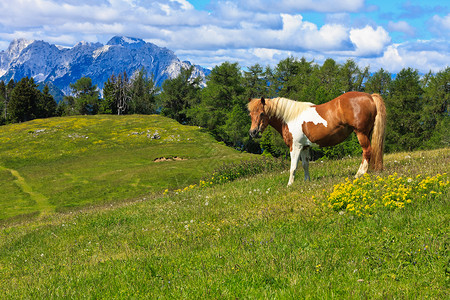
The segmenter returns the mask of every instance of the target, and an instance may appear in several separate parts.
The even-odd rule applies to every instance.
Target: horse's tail
[[[370,165],[373,170],[383,170],[383,154],[385,134],[386,122],[386,108],[384,102],[382,98],[379,94],[371,94],[372,97],[376,105],[377,114],[376,116],[371,140],[372,152],[370,161]]]

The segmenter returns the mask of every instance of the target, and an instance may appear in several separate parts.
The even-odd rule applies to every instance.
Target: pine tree
[[[395,150],[412,150],[417,148],[422,144],[424,137],[424,130],[420,123],[423,105],[423,91],[420,82],[420,78],[417,70],[407,68],[400,71],[391,83],[389,96],[385,99],[387,111],[387,125],[386,146],[388,151]]]
[[[187,69],[182,68],[180,74],[176,77],[172,79],[167,79],[162,86],[162,92],[160,95],[162,109],[161,110],[161,115],[167,116],[176,120],[182,124],[187,124],[190,122],[190,118],[187,113],[192,104],[196,102],[198,97],[198,93],[200,90],[200,86],[201,78],[192,78],[192,75],[194,67],[193,66]]]
[[[362,71],[359,67],[352,59],[348,59],[345,64],[341,66],[337,77],[341,80],[341,87],[343,92],[356,91],[363,91],[363,83],[365,79],[369,77],[369,67],[365,67]]]
[[[386,98],[389,92],[389,88],[391,83],[391,74],[383,69],[382,67],[381,69],[368,78],[366,82],[364,87],[364,91],[368,93],[376,93],[380,94],[383,98]]]
[[[424,83],[426,82],[426,86],[424,88],[423,103],[423,107],[420,119],[420,124],[422,125],[425,132],[424,139],[424,144],[426,148],[446,147],[450,146],[450,117],[449,113],[450,109],[450,67],[447,68],[439,72],[435,75],[429,74]]]
[[[0,125],[2,125],[6,123],[7,111],[6,107],[7,105],[7,100],[6,102],[7,97],[6,92],[6,86],[3,80],[1,81],[0,82]]]
[[[225,123],[222,128],[224,135],[224,141],[235,148],[241,150],[245,150],[250,139],[248,134],[249,128],[248,112],[240,105],[236,104],[227,115]]]
[[[242,84],[242,76],[239,65],[236,63],[225,62],[219,66],[214,67],[209,76],[208,84],[201,92],[200,103],[188,110],[188,115],[194,124],[207,128],[217,139],[231,145],[235,143],[229,139],[224,125],[231,115],[234,106],[237,105],[240,107],[239,111],[246,111],[246,105],[248,102],[244,95],[245,90]]]
[[[110,113],[120,115],[126,114],[130,112],[131,92],[131,84],[129,80],[126,71],[116,76],[114,74],[110,76],[107,81],[104,85],[103,92],[103,99],[100,106],[100,113],[104,113],[108,114]]]
[[[131,91],[130,112],[137,114],[152,114],[156,112],[156,95],[160,89],[156,87],[153,77],[148,77],[146,70],[142,67],[135,75],[132,81],[131,86]]]
[[[35,119],[38,114],[37,107],[40,92],[36,88],[37,86],[34,82],[33,78],[24,77],[16,84],[11,93],[10,99],[8,103],[8,119],[12,122],[23,122]]]
[[[270,87],[273,94],[282,97],[294,99],[296,98],[295,94],[296,94],[298,90],[297,85],[295,81],[296,76],[300,73],[300,68],[299,63],[297,59],[292,56],[280,61],[272,72],[270,72],[271,77],[269,78],[270,82]]]
[[[102,114],[117,114],[117,106],[115,100],[115,85],[116,77],[112,74],[104,84],[103,89],[103,98],[100,105],[99,109],[99,113]]]
[[[263,97],[268,97],[268,81],[265,75],[265,73],[261,65],[257,64],[250,67],[249,66],[248,71],[244,71],[243,81],[243,85],[245,90],[244,98],[255,98],[265,96]]]
[[[94,114],[98,113],[99,107],[99,92],[96,85],[92,85],[92,79],[88,77],[82,77],[73,84],[70,84],[71,89],[74,96],[75,104],[74,108],[76,113],[84,115],[89,114]]]
[[[48,85],[45,85],[43,92],[39,94],[37,105],[37,112],[36,117],[40,118],[44,118],[56,116],[57,104],[52,95],[50,94]]]
[[[116,81],[114,85],[114,94],[117,111],[118,115],[127,114],[129,110],[130,100],[131,100],[130,91],[130,87],[131,85],[129,81],[127,73],[124,70],[123,74],[119,74]]]
[[[342,85],[342,80],[339,79],[340,66],[332,59],[330,58],[323,63],[323,65],[316,69],[313,75],[319,79],[319,84],[316,90],[315,99],[311,101],[317,104],[321,104],[329,101],[337,97],[345,92],[346,87]]]

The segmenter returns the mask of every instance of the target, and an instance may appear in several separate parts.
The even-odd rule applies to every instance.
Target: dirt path
[[[20,174],[17,170],[5,168],[1,166],[0,165],[0,169],[6,170],[10,172],[16,179],[14,181],[21,190],[25,193],[29,194],[32,200],[34,200],[36,204],[36,208],[44,215],[54,211],[54,207],[50,204],[47,197],[40,193],[32,190],[32,188]]]

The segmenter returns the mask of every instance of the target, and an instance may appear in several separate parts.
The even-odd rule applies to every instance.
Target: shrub
[[[277,170],[284,170],[288,165],[285,160],[268,157],[263,157],[263,158],[254,160],[244,161],[239,163],[225,164],[214,171],[211,177],[205,179],[200,182],[200,186],[206,186],[215,184],[219,184],[235,180],[239,178],[256,175],[265,172],[269,172]]]
[[[202,188],[233,181],[237,179],[256,175],[261,173],[279,170],[283,170],[287,168],[288,164],[286,160],[269,157],[262,157],[254,160],[243,161],[239,163],[232,163],[223,165],[214,171],[211,175],[200,180],[199,185],[195,184],[187,186],[185,188],[176,190],[173,192],[181,192],[196,188]],[[167,188],[164,193],[166,195],[169,191]]]

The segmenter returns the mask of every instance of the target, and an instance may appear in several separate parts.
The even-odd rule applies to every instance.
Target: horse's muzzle
[[[249,131],[249,135],[253,138],[255,138],[259,137],[259,133],[260,133],[258,128],[254,129],[252,129]]]

